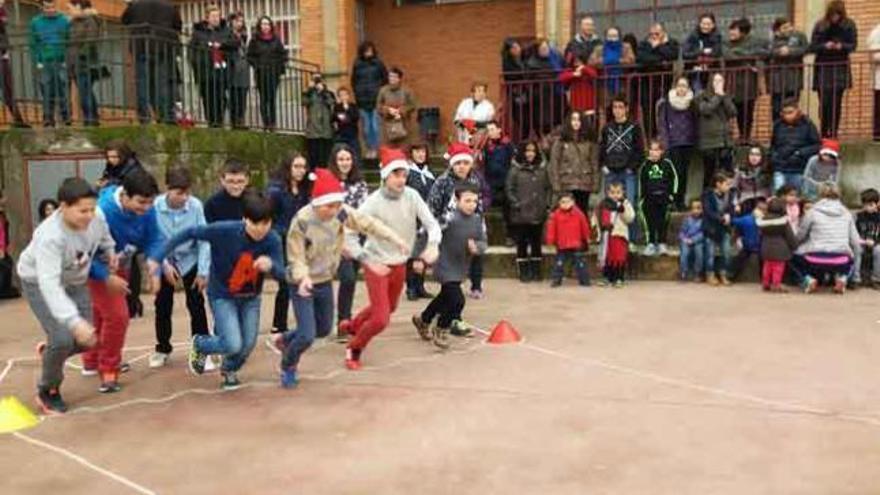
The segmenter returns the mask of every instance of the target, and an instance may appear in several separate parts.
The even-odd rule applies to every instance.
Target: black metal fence
[[[220,37],[217,42],[193,42],[191,37],[146,26],[104,29],[98,35],[61,42],[40,42],[26,33],[11,34],[9,51],[0,60],[0,86],[6,112],[0,110],[0,125],[121,125],[156,122],[188,126],[250,128],[302,134],[307,123],[302,95],[320,69],[318,65],[290,57],[284,49],[260,56],[248,55],[249,45],[230,37]]]

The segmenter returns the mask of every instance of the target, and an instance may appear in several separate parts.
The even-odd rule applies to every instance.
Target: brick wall
[[[302,47],[300,57],[304,60],[324,66],[324,37],[322,0],[299,0],[300,16],[300,43]]]
[[[405,83],[414,90],[420,107],[436,106],[440,108],[442,124],[442,141],[453,131],[451,120],[459,101],[468,95],[472,81],[481,80],[489,83],[490,100],[497,104],[501,68],[500,51],[504,37],[511,35],[533,35],[535,28],[535,0],[497,0],[490,2],[394,7],[392,1],[377,0],[367,4],[365,24],[368,38],[376,43],[381,57],[387,66],[396,65],[401,67],[405,74]]]

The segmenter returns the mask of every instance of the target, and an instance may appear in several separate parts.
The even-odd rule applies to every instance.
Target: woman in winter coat
[[[583,211],[589,211],[589,205],[590,195],[599,190],[600,180],[598,160],[599,148],[595,140],[595,136],[591,136],[583,114],[576,112],[572,112],[564,124],[561,136],[551,145],[548,173],[550,185],[553,195],[552,205],[557,202],[559,195],[566,192],[572,194],[578,207]]]
[[[687,77],[680,76],[665,98],[657,101],[656,120],[657,135],[666,150],[666,154],[675,166],[679,181],[679,187],[675,199],[676,208],[683,210],[685,206],[684,201],[687,188],[688,167],[695,147],[698,141],[697,136],[697,114],[694,102],[695,98]]]
[[[711,77],[711,85],[696,97],[696,103],[698,115],[698,124],[699,148],[702,155],[704,167],[704,187],[710,187],[712,179],[716,172],[722,170],[732,172],[733,157],[732,152],[733,141],[729,121],[737,115],[737,110],[732,98],[726,91],[724,74],[714,73]]]
[[[758,81],[758,74],[763,68],[767,53],[765,42],[751,35],[752,24],[746,17],[732,21],[729,27],[729,38],[724,44],[722,49],[727,75],[727,81],[726,86],[731,93],[737,110],[736,114],[739,133],[739,141],[744,142],[750,141],[754,120],[755,105],[759,94]]]
[[[383,145],[401,146],[409,143],[414,134],[414,126],[413,117],[417,104],[414,93],[403,84],[404,75],[402,70],[393,66],[388,73],[388,84],[381,88],[376,99],[376,103],[380,118],[380,141]]]
[[[94,89],[94,83],[101,77],[101,66],[99,60],[99,52],[98,39],[100,35],[101,25],[97,11],[93,8],[90,0],[73,0],[69,4],[71,22],[70,29],[70,43],[67,54],[67,65],[76,84],[79,96],[80,105],[84,126],[98,126],[98,101]]]
[[[276,97],[280,79],[285,71],[287,56],[287,51],[280,39],[275,33],[273,20],[266,15],[259,19],[255,35],[248,44],[247,57],[248,61],[253,68],[256,87],[260,100],[260,113],[264,130],[274,130],[277,125],[277,116]]]
[[[852,76],[849,60],[850,54],[856,50],[858,37],[856,23],[846,15],[844,0],[832,0],[827,4],[825,16],[815,24],[811,38],[810,51],[816,53],[813,86],[818,93],[821,111],[821,137],[836,137],[839,129],[844,92],[852,86]]]
[[[718,68],[722,54],[722,38],[717,29],[717,23],[713,13],[704,13],[699,17],[697,27],[686,39],[682,49],[682,56],[686,63],[684,68],[692,74],[692,86],[696,94],[711,85],[709,81],[710,70]]]
[[[380,89],[388,83],[388,72],[384,64],[379,57],[375,44],[369,41],[364,41],[358,48],[358,55],[353,65],[351,79],[351,86],[354,90],[356,102],[360,110],[363,129],[364,140],[366,147],[365,154],[366,158],[375,158],[380,143],[380,116],[377,110],[377,99]]]
[[[229,94],[230,119],[233,129],[239,129],[245,128],[245,113],[247,106],[247,95],[250,85],[250,71],[247,62],[247,31],[244,16],[240,11],[229,15],[228,21],[233,37],[236,41],[236,49],[229,54],[230,75]]]
[[[512,123],[511,138],[517,142],[527,139],[531,130],[529,96],[528,88],[523,81],[526,77],[526,66],[523,57],[523,49],[520,43],[512,38],[506,38],[503,44],[501,54],[503,77],[505,84],[504,106],[508,113],[508,121]]]
[[[521,147],[513,161],[510,172],[507,177],[505,190],[510,209],[510,219],[517,247],[517,264],[521,282],[527,282],[541,279],[543,226],[546,219],[549,205],[550,189],[546,166],[537,141],[527,141]]]
[[[855,254],[860,247],[861,240],[852,214],[840,200],[840,190],[834,185],[822,185],[820,193],[821,198],[804,216],[797,231],[799,245],[793,263],[795,271],[800,277],[803,290],[808,293],[814,292],[821,283],[833,282],[835,292],[842,294],[845,290]]]
[[[803,58],[809,47],[809,42],[803,32],[795,30],[792,22],[785,18],[779,18],[773,22],[773,36],[770,48],[769,66],[766,72],[768,90],[771,95],[771,117],[774,123],[781,118],[782,103],[790,98],[799,99],[801,91],[804,89]]]

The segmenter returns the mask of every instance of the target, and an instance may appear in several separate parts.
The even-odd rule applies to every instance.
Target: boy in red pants
[[[372,338],[383,331],[389,324],[390,316],[396,309],[405,281],[407,259],[413,257],[431,265],[437,258],[441,232],[439,224],[418,192],[405,186],[409,165],[403,151],[383,147],[381,175],[383,186],[370,195],[358,211],[374,218],[388,226],[409,246],[415,245],[418,221],[428,234],[427,248],[421,253],[402,253],[397,243],[370,237],[364,246],[360,245],[357,233],[349,232],[346,239],[346,248],[350,256],[359,261],[365,266],[364,275],[368,291],[369,305],[357,314],[347,329],[353,336],[348,345],[345,364],[351,370],[360,369],[361,354]]]
[[[158,271],[161,258],[162,240],[153,206],[153,200],[158,193],[157,181],[145,170],[139,169],[133,171],[125,177],[121,186],[114,186],[103,189],[98,200],[98,207],[105,217],[115,244],[116,253],[121,257],[118,267],[131,267],[130,259],[125,259],[141,249],[146,255],[149,278],[149,292],[154,293],[160,285]],[[97,345],[82,355],[84,375],[101,374],[100,393],[112,393],[120,390],[118,379],[122,351],[129,322],[129,314],[126,296],[129,291],[128,282],[128,273],[122,269],[114,274],[99,257],[92,262],[88,285],[92,301]]]

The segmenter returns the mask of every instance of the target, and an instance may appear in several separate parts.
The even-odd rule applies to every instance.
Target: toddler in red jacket
[[[562,282],[566,262],[573,262],[580,286],[590,286],[590,280],[586,262],[586,253],[591,235],[589,223],[585,214],[575,204],[573,197],[570,193],[563,193],[559,199],[558,206],[551,215],[547,224],[546,239],[546,244],[554,246],[557,252],[551,275],[551,287],[559,287]]]

